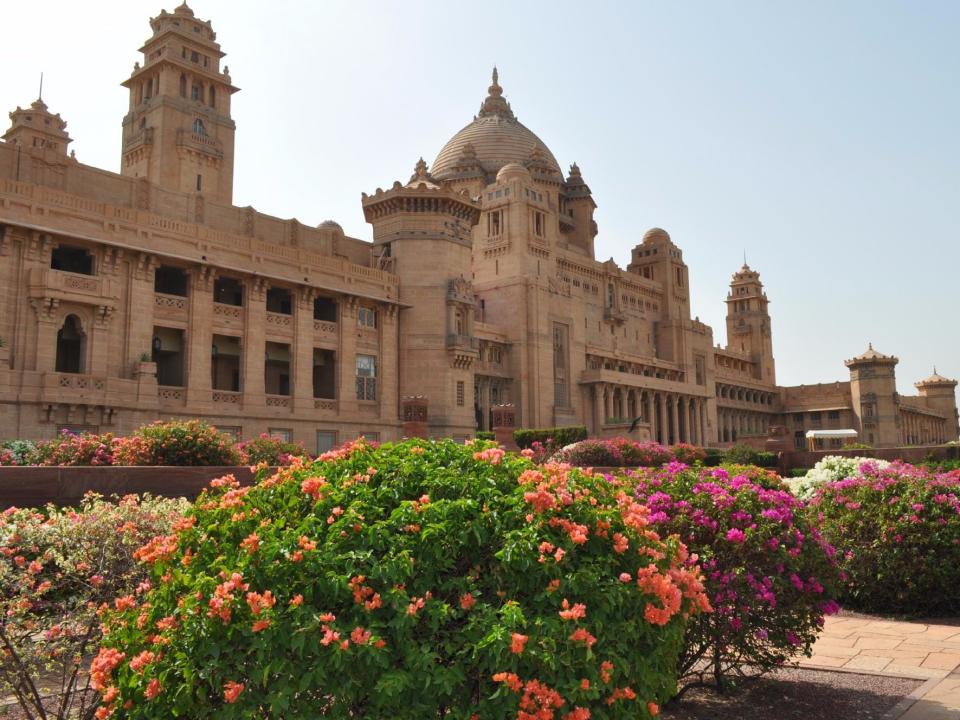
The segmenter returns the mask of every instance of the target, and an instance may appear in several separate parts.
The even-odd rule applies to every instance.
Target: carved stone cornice
[[[53,242],[53,237],[49,234],[34,230],[29,235],[26,255],[28,260],[37,260],[42,261],[49,260],[49,256]]]
[[[149,253],[140,252],[137,255],[133,264],[134,279],[142,281],[152,281],[154,272],[159,263],[157,257]]]
[[[39,321],[52,322],[56,320],[56,315],[60,302],[58,298],[44,296],[40,297],[31,297],[29,300],[31,306],[37,315]]]

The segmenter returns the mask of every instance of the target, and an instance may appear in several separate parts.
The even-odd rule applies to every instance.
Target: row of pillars
[[[934,418],[911,412],[901,412],[901,433],[903,445],[936,444],[946,442],[946,423],[944,419]]]
[[[647,390],[602,383],[592,385],[593,401],[593,431],[596,435],[604,425],[625,423],[639,417],[642,421],[650,426],[651,439],[665,445],[670,445],[682,442],[698,445],[708,445],[707,428],[707,399],[662,391]]]
[[[746,435],[757,435],[766,434],[769,424],[769,416],[763,413],[718,408],[718,433],[720,442],[735,442],[740,437]]]

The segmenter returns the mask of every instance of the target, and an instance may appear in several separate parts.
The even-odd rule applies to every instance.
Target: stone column
[[[198,405],[205,406],[212,401],[211,382],[211,361],[214,271],[211,267],[203,265],[190,271],[190,292],[189,325],[185,334],[186,348],[185,367],[186,365],[187,406],[192,409]]]
[[[128,340],[128,361],[131,367],[140,360],[141,353],[151,354],[154,321],[155,303],[154,282],[157,260],[155,256],[139,253],[135,258],[131,259],[132,275],[130,286],[130,297],[128,301],[128,312],[127,325],[129,329]]]
[[[243,357],[243,374],[241,388],[243,392],[243,401],[244,409],[259,408],[265,407],[265,359],[266,345],[265,337],[266,307],[265,303],[266,283],[263,278],[257,277],[246,283],[244,289],[245,299],[245,322],[242,351]]]
[[[612,417],[613,413],[613,386],[605,383],[604,388],[604,396],[605,400],[604,405],[604,414],[603,423],[605,424],[608,419]]]
[[[338,407],[340,416],[356,414],[357,409],[356,376],[356,351],[358,298],[351,296],[346,296],[338,305],[340,309],[339,327],[340,339],[338,358]]]
[[[314,410],[313,377],[314,336],[313,327],[313,306],[316,293],[313,288],[301,287],[296,290],[295,301],[295,314],[293,320],[294,332],[294,340],[291,352],[293,361],[291,371],[293,383],[292,391],[294,411],[298,413],[310,413]]]
[[[108,376],[108,358],[110,350],[110,339],[109,326],[114,307],[101,305],[94,308],[94,320],[86,339],[89,344],[87,348],[87,356],[89,360],[89,367],[85,370],[86,374],[101,376]]]
[[[36,361],[35,370],[42,372],[54,372],[56,365],[57,335],[59,328],[57,324],[57,307],[58,301],[51,298],[34,298],[30,300],[36,312],[37,321],[35,326],[36,336],[35,343]],[[89,323],[81,323],[82,331],[86,334],[89,342]]]
[[[699,400],[695,398],[690,398],[688,412],[688,421],[690,429],[690,442],[696,445],[701,445],[699,434],[699,429],[697,419],[697,408]]]
[[[657,420],[658,434],[657,432],[658,442],[663,445],[667,445],[669,441],[668,437],[666,415],[666,395],[663,393],[657,393],[658,406],[658,416]]]
[[[603,397],[602,386],[598,383],[593,383],[591,388],[593,403],[592,409],[593,425],[591,432],[594,436],[598,436],[602,425]]]
[[[678,418],[677,395],[670,395],[671,402],[669,403],[670,423],[670,436],[668,440],[668,444],[675,444],[678,440],[679,435],[678,422]]]
[[[698,419],[700,431],[701,445],[706,446],[710,443],[707,437],[706,426],[706,410],[707,402],[704,398],[699,401],[699,415]]]

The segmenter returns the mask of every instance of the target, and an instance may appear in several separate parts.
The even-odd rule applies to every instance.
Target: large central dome
[[[440,180],[476,173],[480,170],[491,180],[504,165],[518,163],[549,177],[562,182],[563,178],[559,165],[552,153],[539,137],[517,120],[505,98],[494,67],[492,85],[488,88],[489,93],[475,119],[450,139],[438,154],[431,168],[431,175]]]

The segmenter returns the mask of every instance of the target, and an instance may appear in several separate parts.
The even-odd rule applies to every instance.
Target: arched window
[[[198,101],[202,100],[202,89],[200,85],[194,84],[191,89],[191,100]]]
[[[205,128],[204,124],[202,120],[198,118],[194,120],[193,125],[193,133],[197,135],[204,136],[205,134]]]
[[[183,74],[181,74],[179,80],[179,92],[181,97],[186,97],[186,91],[187,85],[186,76]]]
[[[79,319],[76,315],[71,314],[66,317],[63,325],[57,334],[56,362],[55,371],[65,373],[83,373],[84,337]]]
[[[215,88],[212,84],[209,89],[209,106],[214,107],[216,103],[216,95]]]

